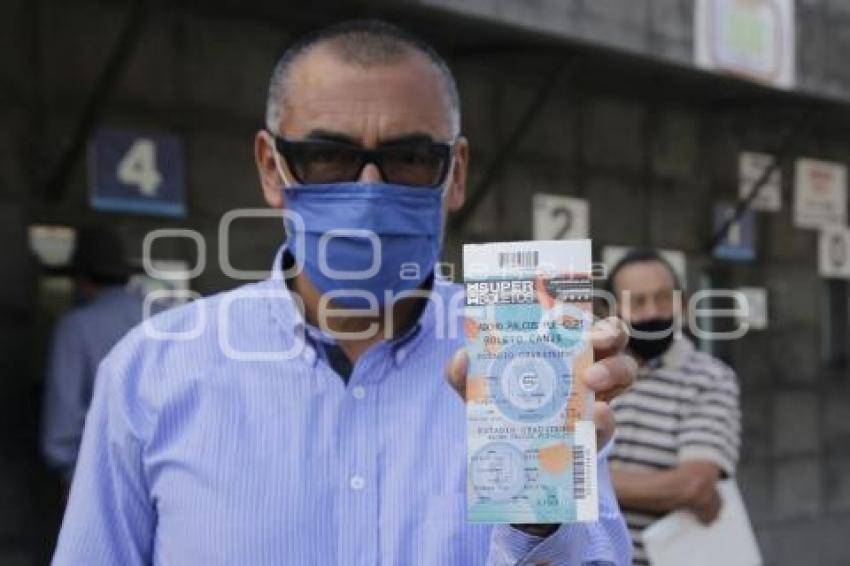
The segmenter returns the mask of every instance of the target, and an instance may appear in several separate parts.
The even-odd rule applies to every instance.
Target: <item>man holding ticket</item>
[[[154,317],[128,334],[102,363],[54,562],[61,565],[133,564],[344,564],[348,565],[627,564],[632,548],[607,476],[607,459],[614,420],[605,402],[632,384],[637,366],[623,352],[627,336],[616,320],[602,321],[583,342],[596,358],[570,378],[570,386],[596,394],[598,401],[587,403],[587,418],[596,425],[598,497],[597,521],[578,523],[488,524],[468,521],[465,397],[467,393],[463,289],[433,276],[441,250],[446,215],[463,204],[469,149],[461,134],[458,95],[451,72],[432,48],[392,25],[371,21],[340,24],[299,41],[287,50],[272,73],[265,128],[255,135],[255,155],[264,197],[282,215],[288,239],[274,260],[271,277]],[[557,451],[540,456],[545,469],[558,471],[565,455]],[[561,315],[551,333],[565,326]]]

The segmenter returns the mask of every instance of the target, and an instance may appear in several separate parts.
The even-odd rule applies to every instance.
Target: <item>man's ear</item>
[[[469,161],[469,147],[467,139],[461,135],[454,144],[454,162],[448,187],[447,200],[447,208],[449,212],[455,212],[461,208],[465,201],[465,196],[467,176]]]
[[[281,188],[284,183],[276,163],[274,141],[271,135],[266,130],[259,130],[255,136],[255,143],[254,154],[263,196],[267,204],[273,208],[282,208],[284,204]]]

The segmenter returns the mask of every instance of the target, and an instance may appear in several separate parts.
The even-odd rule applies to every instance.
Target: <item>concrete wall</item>
[[[591,202],[591,234],[598,252],[606,244],[643,244],[682,249],[689,255],[691,289],[704,273],[728,285],[763,285],[770,294],[771,327],[719,349],[739,371],[743,390],[744,446],[739,477],[769,565],[846,564],[850,511],[850,391],[847,370],[829,370],[822,361],[823,314],[830,312],[825,283],[816,277],[814,233],[793,228],[790,222],[792,164],[784,164],[785,192],[782,213],[758,215],[759,259],[751,265],[728,266],[715,263],[702,251],[710,233],[710,205],[718,199],[736,197],[736,159],[741,149],[776,150],[801,106],[794,99],[780,107],[751,98],[724,105],[695,91],[712,85],[683,86],[680,79],[634,62],[628,72],[638,82],[615,83],[618,62],[584,60],[569,68],[504,167],[489,195],[461,232],[450,234],[447,258],[457,259],[461,241],[531,237],[531,195],[536,191],[582,196]],[[232,208],[262,206],[252,159],[252,134],[261,123],[267,76],[276,57],[296,33],[291,26],[257,18],[236,19],[160,7],[150,17],[137,50],[103,117],[110,126],[167,131],[180,135],[185,142],[189,217],[180,221],[92,212],[87,205],[85,168],[76,168],[65,196],[50,204],[39,195],[46,173],[57,158],[119,28],[123,12],[120,3],[85,0],[68,2],[9,0],[0,9],[0,204],[5,280],[0,331],[0,372],[3,393],[0,443],[0,565],[43,563],[54,530],[48,479],[37,463],[34,447],[41,367],[29,346],[41,327],[33,276],[25,261],[8,250],[22,248],[28,223],[64,223],[98,219],[113,222],[138,254],[143,234],[156,227],[192,227],[208,237],[208,270],[192,284],[204,294],[236,285],[217,269],[217,221]],[[465,131],[472,143],[471,191],[544,81],[552,60],[523,54],[461,54],[443,34],[439,43],[450,55],[461,87]],[[650,43],[674,61],[686,57],[690,3],[670,0],[550,2],[468,2],[478,15],[528,25],[551,21],[621,47],[639,51],[636,29],[647,26],[671,39]],[[801,140],[797,153],[850,163],[850,150],[843,108],[828,108],[811,133]],[[271,221],[243,225],[232,240],[233,262],[244,268],[265,269],[281,235],[279,223]],[[826,51],[830,36],[848,33],[836,23],[839,1],[800,1],[800,5],[802,26],[813,39],[803,48]],[[800,73],[846,89],[850,82],[833,67],[815,67]],[[159,252],[193,259],[191,246],[173,241]],[[376,2],[369,13],[380,13],[386,2]],[[422,26],[420,34],[438,36]],[[486,32],[488,23],[472,25]]]
[[[412,3],[494,23],[499,23],[558,38],[626,52],[686,67],[693,67],[694,19],[694,0],[415,0],[407,0]],[[798,70],[797,91],[846,100],[850,95],[850,73],[841,56],[850,46],[850,4],[844,0],[797,0],[796,5],[796,29]]]

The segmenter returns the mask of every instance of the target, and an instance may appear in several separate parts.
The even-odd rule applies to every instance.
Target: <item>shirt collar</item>
[[[681,367],[694,349],[693,343],[685,336],[679,333],[673,341],[671,345],[665,353],[657,359],[658,365],[655,367],[676,368]]]
[[[285,281],[282,265],[283,255],[286,249],[285,243],[279,247],[275,255],[268,280],[271,288],[271,293],[268,298],[272,318],[287,332],[291,332],[294,340],[300,344],[301,356],[306,362],[314,367],[319,362],[315,350],[307,341],[307,326],[301,306],[300,298],[291,292]]]
[[[317,327],[306,321],[300,307],[300,299],[294,299],[295,294],[288,288],[283,268],[284,258],[287,248],[285,241],[276,252],[269,279],[277,288],[282,288],[282,293],[291,305],[292,318],[287,324],[292,328],[297,340],[305,341],[305,348],[307,348],[306,339],[328,343],[336,343],[335,339]],[[438,278],[433,278],[432,283],[432,288],[426,303],[419,315],[418,319],[400,336],[388,341],[392,354],[391,358],[397,367],[401,365],[407,357],[410,351],[421,342],[421,338],[429,332],[434,324],[436,307],[434,298],[434,294],[438,292],[437,286],[448,284]],[[317,362],[317,357],[313,351],[311,356],[307,355],[314,366]],[[285,323],[280,316],[275,316],[278,320]]]

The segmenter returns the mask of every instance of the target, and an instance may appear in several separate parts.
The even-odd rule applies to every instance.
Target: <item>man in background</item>
[[[66,485],[70,485],[82,435],[86,413],[92,397],[95,375],[99,364],[116,342],[131,328],[142,320],[142,298],[126,289],[129,272],[121,239],[111,230],[100,226],[78,229],[76,246],[72,262],[72,268],[75,281],[77,307],[61,318],[56,326],[47,371],[44,397],[41,449],[48,464],[60,474]]]
[[[632,326],[628,349],[639,365],[638,375],[633,387],[612,403],[617,431],[615,446],[609,459],[614,487],[634,543],[634,564],[648,564],[641,537],[643,529],[669,512],[681,509],[690,510],[704,525],[713,522],[719,514],[721,503],[717,488],[717,481],[733,475],[740,445],[740,419],[738,383],[733,370],[712,356],[696,350],[691,340],[678,332],[682,318],[680,282],[670,264],[655,250],[635,250],[623,257],[610,271],[607,290],[615,297],[618,314]]]

